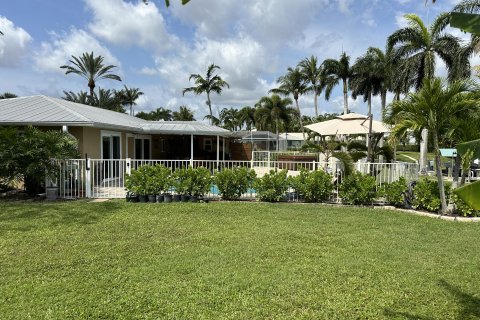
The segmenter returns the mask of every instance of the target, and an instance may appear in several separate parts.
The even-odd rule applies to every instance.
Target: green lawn
[[[449,222],[392,211],[363,208],[341,208],[319,205],[240,203],[179,204],[129,204],[119,201],[96,203],[80,201],[67,203],[0,203],[0,319],[133,319],[367,319],[480,319],[480,224]]]
[[[412,158],[418,161],[420,157],[420,153],[418,152],[404,151],[397,151],[396,158],[397,156],[397,161],[412,162],[416,162],[410,158]],[[442,162],[445,166],[446,163],[452,163],[452,159],[447,157],[442,157]],[[431,152],[427,154],[428,161],[429,160],[434,161],[434,153]]]

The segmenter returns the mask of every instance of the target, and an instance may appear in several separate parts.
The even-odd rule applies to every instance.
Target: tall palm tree
[[[344,108],[343,114],[347,114],[349,112],[348,103],[348,80],[352,73],[350,66],[350,57],[344,51],[341,55],[339,60],[332,59],[328,59],[323,62],[324,74],[332,78],[333,86],[338,85],[342,81],[343,88]]]
[[[255,124],[256,128],[260,130],[264,130],[275,131],[277,138],[277,151],[279,147],[279,132],[281,128],[285,127],[289,119],[289,107],[292,103],[292,100],[288,98],[282,98],[275,94],[274,94],[269,97],[267,96],[261,98],[257,104],[257,108],[255,112]]]
[[[442,166],[442,162],[439,147],[439,141],[445,137],[445,133],[449,130],[454,131],[459,128],[452,126],[452,121],[459,118],[470,117],[480,112],[480,108],[478,102],[478,86],[467,80],[459,80],[454,82],[449,85],[439,77],[432,79],[425,79],[420,90],[416,93],[409,94],[406,99],[399,101],[394,101],[389,107],[387,111],[387,117],[391,123],[396,123],[392,131],[392,135],[398,137],[403,136],[411,129],[418,131],[425,128],[429,130],[432,134],[435,154],[436,174],[438,182],[441,201],[441,212],[446,213],[447,209],[443,179],[441,170]]]
[[[414,84],[417,90],[421,87],[425,79],[433,79],[437,57],[444,61],[449,72],[449,78],[453,79],[453,69],[460,46],[458,38],[450,34],[443,32],[449,23],[450,17],[450,13],[443,13],[438,16],[429,27],[426,26],[419,16],[412,14],[405,15],[408,26],[396,31],[388,37],[387,44],[390,50],[394,49],[395,56],[393,57],[394,61],[405,59],[407,63],[405,66],[409,69],[413,70]]]
[[[173,120],[176,121],[195,121],[194,116],[194,114],[192,110],[186,106],[180,106],[178,111],[174,111],[173,114]]]
[[[108,89],[106,90],[99,87],[98,94],[94,91],[94,95],[90,97],[91,99],[90,105],[104,109],[105,109],[122,113],[126,113],[124,108],[120,97],[117,91]]]
[[[318,97],[325,88],[326,92],[326,96],[329,96],[333,86],[332,78],[325,75],[323,71],[322,66],[318,64],[317,56],[316,58],[313,54],[310,58],[306,58],[301,61],[298,65],[305,80],[305,81],[309,82],[309,87],[307,90],[313,93],[314,97],[314,102],[315,116],[318,117],[319,116],[318,109]]]
[[[121,78],[117,75],[110,72],[117,66],[111,65],[104,66],[104,57],[100,56],[94,57],[93,52],[89,53],[83,53],[80,58],[72,56],[72,60],[68,61],[73,65],[64,65],[59,68],[66,69],[65,74],[73,73],[79,75],[84,78],[88,81],[88,86],[90,90],[90,96],[94,96],[94,89],[96,85],[96,81],[103,79],[110,79],[114,80],[121,81]]]
[[[192,92],[198,95],[205,93],[207,94],[207,99],[206,103],[209,108],[209,112],[211,117],[213,117],[210,95],[211,92],[214,92],[220,95],[224,87],[229,88],[229,84],[225,81],[219,76],[214,73],[216,69],[220,69],[220,67],[212,63],[207,69],[207,74],[206,72],[205,78],[198,74],[190,74],[189,81],[193,79],[196,86],[183,89],[183,95],[188,92]]]
[[[368,146],[367,158],[369,162],[374,162],[372,148],[372,123],[373,119],[372,110],[372,96],[380,93],[382,89],[382,85],[384,74],[384,69],[382,57],[383,53],[379,49],[370,47],[366,54],[358,58],[352,68],[352,74],[349,81],[349,85],[352,90],[352,96],[355,100],[358,95],[363,95],[364,101],[368,103],[368,109],[369,129],[367,146]]]
[[[222,124],[222,127],[228,130],[232,131],[236,131],[241,127],[241,123],[239,120],[239,110],[234,108],[224,108],[220,111],[219,116],[220,120]]]
[[[302,74],[299,67],[294,68],[289,67],[286,74],[284,76],[280,76],[277,81],[280,85],[280,87],[269,90],[269,93],[280,94],[286,96],[292,95],[295,101],[299,121],[304,141],[306,138],[302,120],[300,107],[298,102],[299,96],[304,94],[308,92],[308,87]]]
[[[122,104],[127,105],[130,107],[130,116],[133,116],[133,106],[136,105],[136,100],[145,93],[141,92],[139,88],[128,88],[125,84],[123,89],[119,92],[119,96],[122,101]]]
[[[410,74],[416,91],[420,89],[425,79],[433,79],[437,57],[443,60],[446,64],[450,80],[456,79],[458,74],[463,74],[460,68],[465,68],[469,68],[469,64],[463,67],[454,64],[459,61],[458,54],[460,47],[458,38],[444,32],[450,20],[450,13],[443,13],[438,16],[428,28],[423,22],[420,17],[414,14],[408,14],[404,16],[408,23],[408,26],[396,31],[387,38],[387,45],[389,50],[393,50],[395,54],[393,58],[394,63],[401,60],[406,73]],[[424,129],[422,133],[422,145],[420,157],[420,163],[422,171],[426,166],[427,152],[428,130]]]

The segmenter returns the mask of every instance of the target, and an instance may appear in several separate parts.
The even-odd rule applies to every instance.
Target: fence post
[[[91,182],[91,167],[90,169],[91,163],[90,158],[88,158],[86,159],[85,172],[85,194],[86,198],[90,198],[92,197]]]
[[[268,150],[267,156],[267,160],[268,164],[267,165],[268,170],[270,170],[270,153]]]
[[[311,171],[316,171],[316,162],[317,161],[313,160],[313,167],[312,165],[313,170]]]
[[[126,158],[126,174],[129,175],[131,174],[131,158]]]

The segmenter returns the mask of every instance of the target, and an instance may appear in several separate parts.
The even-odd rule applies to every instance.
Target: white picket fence
[[[140,166],[162,164],[174,171],[188,166],[208,168],[212,173],[225,168],[244,167],[253,169],[259,177],[272,170],[278,170],[287,169],[289,175],[297,175],[303,168],[310,171],[317,170],[323,170],[332,175],[334,182],[341,181],[344,175],[343,166],[338,162],[302,162],[262,160],[258,161],[190,160],[152,160],[118,159],[111,160],[99,159],[71,159],[57,161],[59,170],[55,185],[59,188],[59,196],[66,199],[87,198],[124,198],[126,194],[124,186],[125,177]],[[409,181],[418,179],[418,165],[411,163],[367,163],[357,162],[354,170],[376,176],[378,186],[395,181],[402,177]],[[212,186],[212,191],[205,196],[209,198],[219,198],[218,192]],[[252,198],[256,195],[251,190],[242,198]]]

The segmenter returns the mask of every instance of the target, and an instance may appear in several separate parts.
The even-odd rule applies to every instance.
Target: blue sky
[[[415,13],[431,21],[439,12],[451,10],[458,0],[441,0],[427,8],[423,0],[241,0],[192,0],[187,6],[180,6],[178,0],[173,0],[171,8],[165,8],[163,0],[152,0],[148,6],[139,1],[105,0],[18,0],[3,2],[0,14],[0,28],[5,34],[0,40],[0,92],[8,91],[21,95],[43,94],[56,97],[63,97],[63,90],[78,92],[87,89],[85,81],[76,75],[64,75],[59,66],[67,63],[71,56],[91,51],[105,57],[107,63],[117,65],[116,71],[123,79],[122,83],[110,80],[98,81],[97,86],[104,88],[139,87],[145,94],[138,102],[137,111],[148,111],[158,107],[167,107],[174,110],[184,104],[195,110],[197,119],[201,119],[208,112],[204,96],[182,95],[182,88],[190,86],[188,78],[191,73],[204,73],[209,64],[214,63],[221,67],[220,74],[231,86],[220,96],[212,96],[214,112],[224,107],[237,107],[253,105],[275,85],[275,81],[290,66],[295,66],[300,60],[313,54],[321,61],[328,58],[337,58],[344,49],[353,61],[371,46],[385,48],[386,37],[404,24],[402,17],[405,13]],[[319,100],[320,112],[342,112],[342,99],[341,88],[337,87],[329,101]],[[299,101],[304,114],[313,115],[313,96],[303,96]],[[366,106],[360,98],[349,103],[354,112],[366,113]],[[446,74],[440,62],[437,68],[438,75]],[[380,100],[375,98],[374,111],[379,109]],[[454,30],[458,36],[465,38],[460,32]]]

